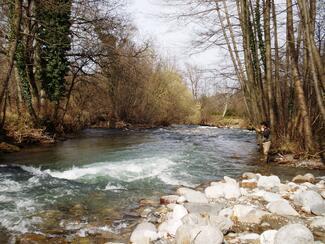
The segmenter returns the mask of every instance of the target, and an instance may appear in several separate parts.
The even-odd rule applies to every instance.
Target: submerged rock
[[[150,241],[154,241],[158,239],[157,229],[156,229],[155,225],[152,224],[147,222],[142,222],[144,223],[139,224],[132,233],[130,239],[131,242],[137,244],[146,244],[150,242]]]
[[[289,224],[279,229],[275,236],[274,243],[277,244],[282,244],[286,243],[295,244],[310,244],[314,243],[314,238],[311,232],[308,228],[301,224]]]

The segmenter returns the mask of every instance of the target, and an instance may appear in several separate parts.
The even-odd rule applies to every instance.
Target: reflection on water
[[[52,233],[57,226],[74,234],[82,235],[86,232],[99,230],[105,228],[113,233],[117,233],[129,225],[132,218],[122,218],[121,214],[136,206],[140,198],[157,197],[162,194],[171,193],[176,185],[195,186],[205,181],[219,179],[225,175],[237,177],[244,171],[263,171],[263,173],[275,173],[283,177],[291,177],[299,171],[294,169],[286,170],[276,167],[258,165],[258,157],[254,132],[234,129],[234,130],[192,126],[176,126],[170,128],[135,131],[128,131],[101,129],[89,129],[82,132],[78,137],[50,146],[27,148],[18,153],[0,156],[1,163],[0,170],[0,226],[10,233],[37,231]]]

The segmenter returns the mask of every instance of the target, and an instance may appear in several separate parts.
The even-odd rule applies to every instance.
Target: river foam
[[[76,180],[84,178],[88,178],[100,176],[108,176],[113,179],[125,182],[132,182],[134,181],[157,176],[163,172],[167,170],[175,164],[172,160],[165,158],[159,158],[154,157],[150,158],[142,158],[130,160],[121,161],[113,162],[104,162],[96,163],[88,165],[81,167],[74,167],[70,169],[63,171],[59,171],[45,170],[44,172],[52,176],[52,177],[70,180]]]

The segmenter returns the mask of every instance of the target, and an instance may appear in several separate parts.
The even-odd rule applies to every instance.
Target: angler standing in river
[[[262,137],[260,138],[261,144],[260,143],[262,152],[263,151],[265,162],[268,163],[269,161],[269,152],[271,145],[271,132],[270,127],[268,122],[265,121],[261,123],[261,128],[256,130],[260,135]]]

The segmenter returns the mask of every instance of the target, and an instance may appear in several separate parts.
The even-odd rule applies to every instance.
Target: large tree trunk
[[[9,83],[12,73],[14,67],[15,55],[17,48],[17,47],[19,40],[19,35],[22,16],[22,4],[23,0],[15,0],[14,13],[13,12],[14,17],[13,22],[13,38],[9,51],[9,61],[8,68],[4,81],[2,82],[3,86],[0,95],[0,108],[7,105],[5,105],[6,94],[8,89]],[[4,124],[4,117],[2,120],[2,124]]]
[[[266,0],[265,5],[264,23],[265,43],[265,59],[266,65],[265,67],[267,87],[268,93],[269,115],[271,126],[271,131],[273,136],[272,141],[276,135],[275,130],[276,123],[275,119],[274,108],[274,95],[273,90],[274,88],[272,76],[272,63],[271,42],[270,20],[271,4],[271,0]]]
[[[309,152],[313,152],[315,149],[314,145],[310,119],[308,113],[307,105],[305,96],[303,88],[303,84],[299,76],[298,65],[295,58],[294,33],[293,23],[293,19],[292,0],[286,0],[287,4],[287,40],[289,47],[289,52],[292,75],[294,80],[295,90],[297,98],[297,101],[300,113],[302,117],[303,123],[304,133],[305,149]]]

